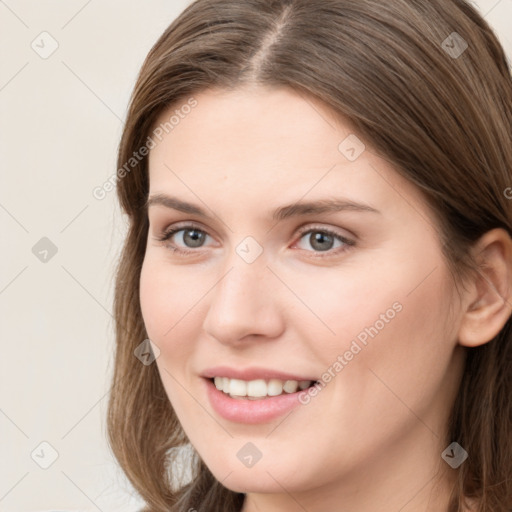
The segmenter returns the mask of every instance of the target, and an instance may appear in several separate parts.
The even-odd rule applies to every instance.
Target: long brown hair
[[[499,226],[512,233],[512,208],[504,191],[512,185],[512,83],[510,65],[492,29],[471,5],[463,0],[197,0],[187,7],[153,46],[143,65],[134,88],[118,154],[117,196],[130,224],[117,271],[115,297],[116,347],[114,371],[108,411],[108,438],[114,454],[129,479],[146,502],[148,511],[240,511],[245,496],[222,487],[195,452],[191,462],[192,480],[180,486],[177,482],[177,454],[188,442],[164,390],[155,364],[143,365],[134,355],[135,348],[147,338],[139,301],[139,282],[148,231],[146,203],[149,185],[147,157],[131,158],[149,143],[158,117],[172,106],[186,105],[194,95],[210,87],[230,89],[246,84],[289,87],[305,96],[319,99],[350,123],[363,141],[424,193],[436,216],[447,263],[458,278],[475,269],[468,252],[473,243],[488,230]],[[463,511],[463,497],[476,498],[479,512],[510,512],[512,508],[512,335],[510,318],[496,338],[481,346],[467,349],[466,365],[446,437],[464,447],[471,455],[459,468],[449,512]]]

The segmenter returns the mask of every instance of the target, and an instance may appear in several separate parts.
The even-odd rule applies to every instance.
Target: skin
[[[147,334],[161,351],[156,361],[167,395],[187,436],[215,477],[231,490],[247,493],[243,511],[336,511],[380,512],[445,511],[456,473],[440,456],[451,441],[444,433],[463,370],[465,348],[487,342],[502,328],[511,311],[507,299],[510,287],[510,240],[501,229],[488,233],[475,250],[480,257],[489,256],[490,274],[469,282],[460,296],[439,247],[439,231],[420,192],[368,146],[355,161],[349,161],[337,148],[348,135],[355,133],[348,123],[335,118],[325,105],[287,89],[250,88],[231,91],[209,90],[195,96],[199,104],[150,151],[150,195],[171,194],[208,210],[211,220],[153,204],[148,210],[150,225],[140,283],[141,306]],[[402,308],[307,405],[298,406],[288,416],[257,425],[238,424],[219,417],[209,403],[200,374],[207,367],[225,365],[241,368],[256,366],[320,377],[350,347],[352,341],[398,302]],[[381,213],[346,211],[273,221],[271,211],[284,204],[341,196],[377,208]],[[199,247],[192,245],[185,229],[165,243],[157,240],[170,226],[182,227],[191,224],[208,235]],[[350,247],[334,239],[326,252],[319,249],[310,235],[328,228],[354,242]],[[235,249],[249,235],[264,249],[261,255],[249,265]],[[243,466],[236,454],[248,441],[257,446],[263,457],[251,468]],[[195,252],[183,255],[170,251],[172,245]]]

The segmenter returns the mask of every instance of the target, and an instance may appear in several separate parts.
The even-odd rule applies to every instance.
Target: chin
[[[297,472],[297,463],[285,464],[287,462],[268,459],[264,463],[263,458],[251,467],[244,467],[242,463],[238,464],[231,461],[229,465],[223,465],[215,464],[209,468],[212,473],[219,482],[225,487],[235,492],[244,493],[283,493],[283,487],[292,492],[298,489],[302,489],[308,485],[308,479],[306,474],[300,476]]]
[[[215,477],[221,482],[223,486],[234,492],[243,493],[256,493],[267,494],[282,493],[283,487],[277,483],[283,480],[277,476],[277,477],[271,472],[274,478],[264,471],[260,471],[257,473],[251,472],[251,470],[241,471],[237,471],[230,474],[227,478],[219,474],[215,474]]]

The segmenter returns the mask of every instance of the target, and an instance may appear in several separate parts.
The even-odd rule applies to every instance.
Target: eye
[[[300,240],[304,240],[315,250],[308,252],[321,253],[328,253],[329,256],[343,252],[347,250],[352,246],[355,245],[355,242],[347,238],[332,230],[319,227],[313,227],[315,228],[303,229],[300,232],[301,236]],[[336,242],[339,242],[337,250],[332,250]],[[325,257],[324,254],[318,254],[314,257]]]
[[[194,249],[202,248],[202,244],[209,235],[204,231],[193,225],[185,225],[187,226],[175,227],[165,232],[161,237],[157,238],[159,242],[167,242],[171,241],[173,237],[179,233],[183,233],[175,238],[180,239],[185,246],[185,248],[177,247],[175,243],[166,244],[171,251],[184,254],[195,252]]]
[[[355,242],[332,230],[321,227],[309,227],[309,229],[303,228],[299,231],[300,236],[300,241],[305,240],[315,250],[311,251],[302,247],[300,248],[314,253],[314,257],[325,257],[334,255],[348,250]],[[202,248],[205,241],[209,235],[203,230],[194,225],[185,225],[183,226],[177,226],[166,231],[157,240],[161,242],[166,242],[166,247],[175,253],[184,255],[191,254]],[[178,234],[181,234],[175,238],[181,241],[182,245],[178,245],[171,240]],[[335,246],[338,241],[337,249]]]

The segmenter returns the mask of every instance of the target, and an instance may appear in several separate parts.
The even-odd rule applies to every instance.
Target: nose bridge
[[[204,323],[204,330],[222,342],[234,342],[250,334],[258,334],[273,335],[275,330],[278,326],[278,310],[275,293],[272,293],[274,286],[272,282],[275,278],[267,267],[263,250],[255,256],[256,247],[246,240],[241,242],[226,259],[222,274],[211,292],[208,309]]]
[[[261,292],[264,292],[264,288],[268,282],[268,276],[264,275],[269,272],[265,264],[265,258],[261,255],[253,261],[247,260],[237,252],[238,247],[226,261],[226,266],[227,270],[223,273],[223,277],[218,283],[214,290],[212,298],[212,307],[215,306],[222,313],[225,318],[236,315],[241,319],[246,315],[250,314],[254,315],[262,304]]]

